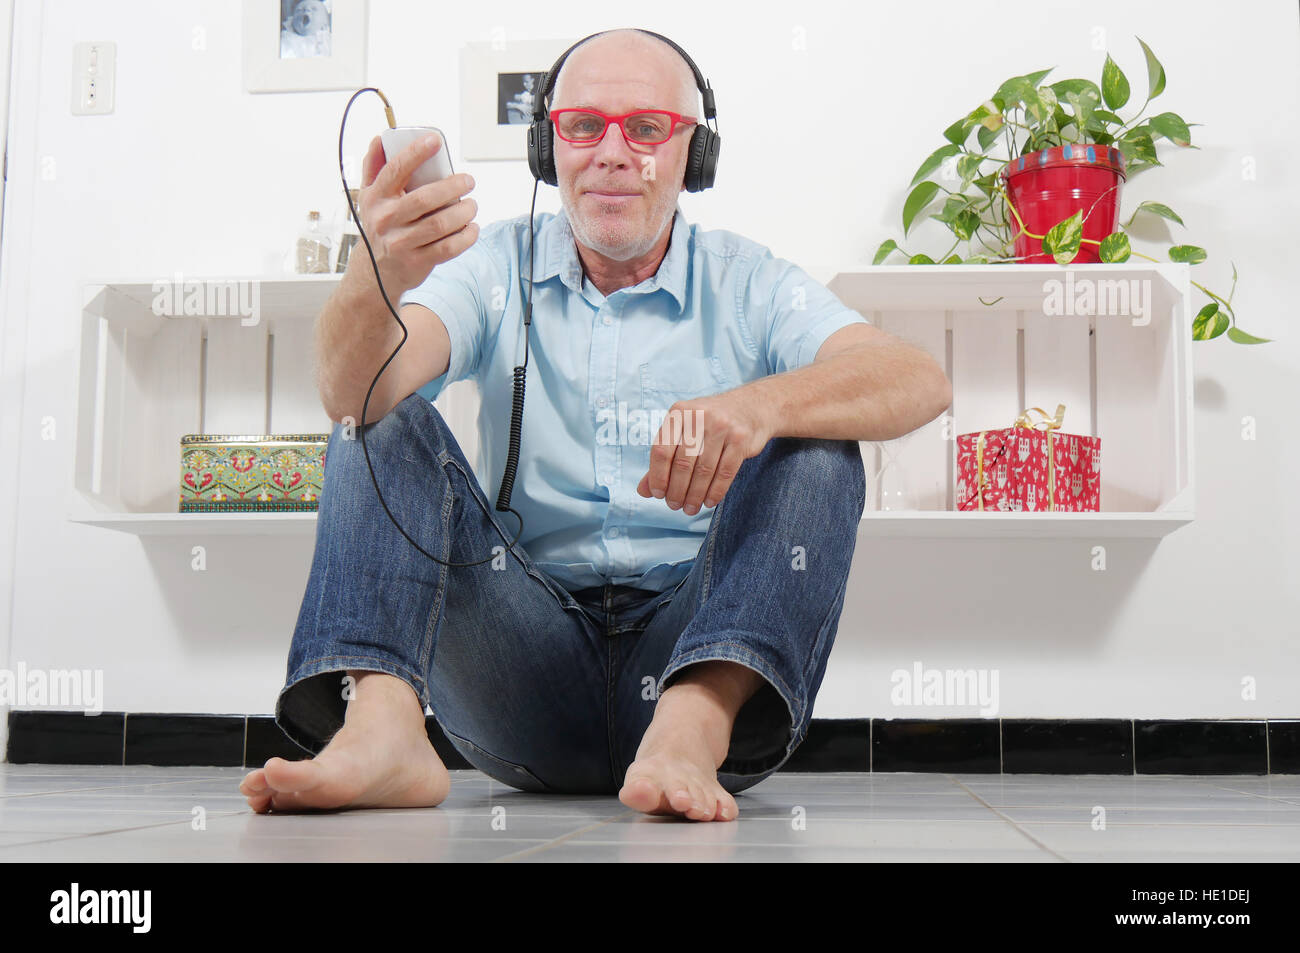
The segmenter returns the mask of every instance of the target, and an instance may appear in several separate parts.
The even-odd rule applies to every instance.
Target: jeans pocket
[[[527,792],[536,793],[550,793],[551,789],[525,767],[500,759],[467,740],[442,727],[443,732],[456,750],[477,769],[495,780]]]

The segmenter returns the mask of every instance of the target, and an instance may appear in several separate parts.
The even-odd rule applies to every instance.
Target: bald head
[[[563,63],[552,93],[552,108],[570,105],[574,75],[579,75],[585,88],[634,76],[657,89],[661,96],[671,97],[669,102],[643,103],[698,117],[697,88],[694,74],[681,55],[671,46],[656,37],[631,29],[619,29],[588,39],[572,50]]]

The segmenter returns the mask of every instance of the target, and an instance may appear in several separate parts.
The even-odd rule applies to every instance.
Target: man
[[[403,193],[409,173],[435,149],[415,144],[385,166],[374,142],[365,163],[361,211],[388,294],[398,291],[409,338],[376,386],[367,411],[366,445],[391,512],[423,549],[461,567],[440,566],[401,537],[380,507],[358,442],[339,426],[331,436],[312,570],[277,710],[279,724],[316,758],[295,763],[274,757],[240,787],[257,812],[323,807],[432,806],[446,798],[450,778],[425,735],[425,704],[466,760],[498,780],[527,791],[614,792],[632,809],[699,820],[732,820],[739,812],[733,795],[777,770],[803,738],[837,626],[866,488],[857,441],[894,439],[935,418],[952,400],[948,381],[931,357],[874,328],[798,269],[738,235],[688,226],[678,208],[692,125],[676,122],[664,141],[647,146],[647,130],[607,118],[650,108],[697,117],[695,76],[677,50],[645,33],[619,29],[589,39],[568,54],[555,84],[550,108],[592,109],[595,126],[555,137],[553,153],[564,214],[538,216],[530,380],[515,502],[526,523],[516,546],[514,519],[501,519],[483,493],[503,472],[510,369],[522,361],[521,298],[528,281],[528,220],[498,221],[479,235],[467,174]],[[378,295],[368,258],[356,255],[318,323],[319,388],[330,419],[359,421],[370,380],[402,336]],[[446,382],[479,380],[484,481],[479,481],[431,400]],[[621,422],[646,409],[661,412],[653,440]]]

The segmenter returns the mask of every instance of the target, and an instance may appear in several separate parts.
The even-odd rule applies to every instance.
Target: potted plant
[[[1040,86],[1052,69],[1011,77],[988,99],[942,132],[947,141],[922,162],[911,182],[902,215],[904,237],[917,221],[930,217],[946,225],[956,240],[937,260],[921,252],[909,253],[892,238],[880,244],[872,264],[881,264],[897,252],[911,264],[943,264],[1124,262],[1132,256],[1159,261],[1132,248],[1128,230],[1138,215],[1154,215],[1183,226],[1182,218],[1166,204],[1142,201],[1124,224],[1119,221],[1120,196],[1124,182],[1149,168],[1162,165],[1156,145],[1161,139],[1178,147],[1192,148],[1189,124],[1175,112],[1164,112],[1144,118],[1151,102],[1165,90],[1165,70],[1149,47],[1138,37],[1146,58],[1148,89],[1144,105],[1127,121],[1117,112],[1130,102],[1129,79],[1108,54],[1098,84],[1086,79],[1068,79]],[[1193,339],[1208,340],[1224,334],[1237,343],[1256,344],[1268,341],[1238,329],[1232,303],[1237,277],[1234,265],[1232,288],[1226,298],[1193,281],[1193,285],[1211,299],[1193,319]],[[1207,259],[1203,247],[1181,243],[1168,248],[1168,259],[1195,265]],[[956,251],[965,242],[965,256]]]

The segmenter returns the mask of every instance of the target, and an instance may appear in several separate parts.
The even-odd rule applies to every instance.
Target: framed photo
[[[245,91],[255,93],[348,89],[365,85],[367,0],[243,0],[243,71]]]
[[[575,40],[545,40],[539,41],[479,42],[466,44],[461,50],[461,137],[463,153],[466,160],[527,159],[527,131],[536,97],[541,95],[547,72],[558,58]]]

